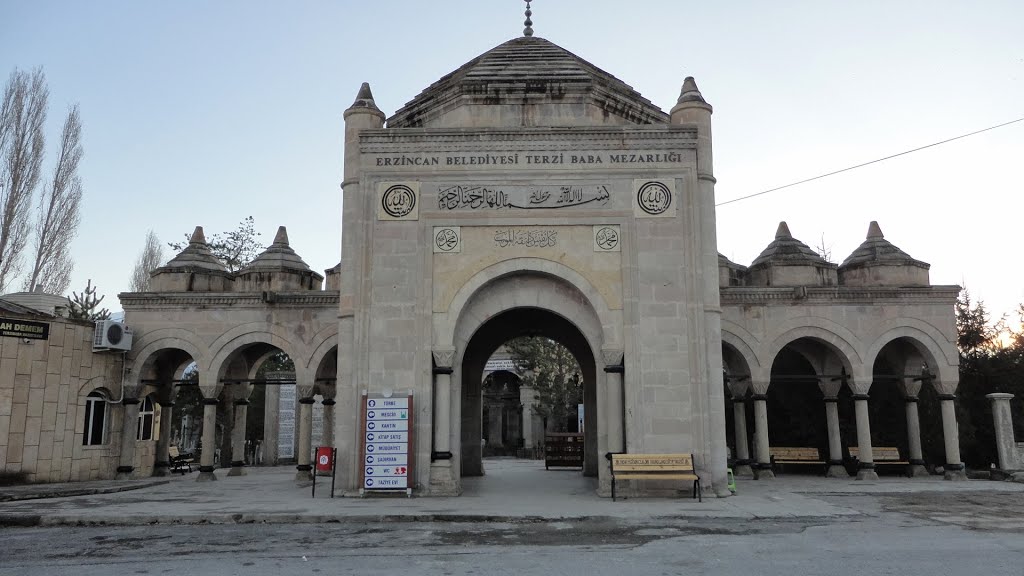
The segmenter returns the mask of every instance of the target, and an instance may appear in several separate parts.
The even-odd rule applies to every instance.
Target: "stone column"
[[[819,379],[819,388],[823,391],[826,414],[829,454],[828,455],[828,465],[826,476],[830,478],[849,478],[843,463],[841,436],[838,414],[838,394],[842,386],[842,381],[836,381],[829,379]]]
[[[434,366],[433,372],[434,376],[433,450],[431,456],[430,481],[430,491],[431,495],[446,496],[458,495],[459,487],[452,468],[451,435],[451,378],[455,350],[451,348],[440,348],[432,351]]]
[[[1010,402],[1015,395],[1006,393],[992,393],[985,396],[991,400],[997,449],[999,468],[1005,471],[1015,471],[1021,468],[1015,441]]]
[[[524,446],[528,451],[533,448],[536,441],[535,435],[534,418],[534,403],[536,395],[535,390],[528,386],[520,386],[520,400],[523,410],[523,434]]]
[[[734,460],[733,472],[736,477],[754,478],[754,473],[750,465],[754,462],[750,457],[746,417],[746,406],[745,397],[748,391],[749,383],[740,381],[729,381],[728,385],[730,392],[734,418],[734,430],[736,454]]]
[[[751,397],[754,402],[755,432],[755,446],[756,462],[754,466],[755,479],[773,479],[775,476],[772,469],[770,455],[766,398],[766,394],[769,383],[752,383],[754,393]]]
[[[123,407],[123,423],[119,462],[120,464],[117,468],[117,479],[130,479],[134,469],[138,422],[141,399],[125,397],[122,401]]]
[[[877,480],[878,476],[874,469],[873,455],[870,428],[869,409],[868,404],[869,394],[853,394],[855,402],[856,425],[859,453],[857,466],[858,470],[856,480]]]
[[[202,439],[202,444],[199,473],[196,479],[200,482],[217,480],[215,473],[216,427],[216,416],[217,408],[219,401],[215,394],[213,397],[204,397],[202,401],[204,408]]]
[[[312,405],[315,403],[313,385],[296,385],[296,393],[299,398],[299,420],[297,428],[298,440],[296,459],[296,468],[297,472],[295,478],[297,482],[304,483],[312,479],[311,451],[312,447]]]
[[[944,479],[949,480],[967,480],[965,469],[960,456],[958,427],[955,410],[955,394],[950,393],[940,393],[941,408],[946,460],[944,467]],[[942,386],[950,390],[955,390],[956,384]]]
[[[231,467],[227,476],[242,476],[246,475],[244,458],[245,452],[247,410],[253,385],[247,383],[236,385],[236,397],[233,403],[234,409],[232,432],[232,456]]]
[[[918,409],[918,396],[922,383],[920,379],[904,378],[902,382],[901,390],[904,396],[908,438],[909,457],[908,475],[912,477],[923,477],[929,475],[925,467],[921,442],[919,414]]]
[[[604,350],[606,381],[606,414],[603,420],[607,431],[607,452],[618,453],[624,452],[625,446],[623,431],[624,427],[623,400],[624,396],[623,383],[624,368],[623,361],[623,352],[619,350]]]
[[[173,401],[165,400],[157,400],[160,407],[160,421],[159,436],[156,445],[156,450],[153,475],[160,477],[170,475],[170,465],[169,450],[172,431],[172,425],[173,411],[175,405]]]

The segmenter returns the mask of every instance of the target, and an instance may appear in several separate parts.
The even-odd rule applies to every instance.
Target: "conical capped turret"
[[[238,271],[238,291],[267,291],[320,290],[323,276],[313,271],[290,246],[286,227],[280,226],[271,245],[269,246],[249,264]]]
[[[828,262],[804,243],[793,237],[787,223],[783,221],[779,224],[774,239],[753,262],[749,269],[750,281],[752,285],[769,286],[801,286],[832,285],[837,284],[836,265]]]
[[[233,278],[224,263],[213,254],[206,240],[202,226],[196,226],[187,246],[166,264],[151,273],[150,289],[155,292],[170,291],[222,292],[231,290],[233,286]]]
[[[906,286],[929,285],[929,264],[915,259],[885,239],[877,221],[871,221],[865,241],[847,257],[838,269],[840,283],[845,285],[860,286]]]

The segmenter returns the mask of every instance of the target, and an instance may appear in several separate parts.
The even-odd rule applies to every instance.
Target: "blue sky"
[[[0,2],[0,73],[43,65],[51,89],[50,140],[54,143],[66,106],[79,102],[84,126],[84,222],[73,246],[75,291],[91,278],[114,311],[149,228],[165,241],[177,240],[199,223],[210,233],[229,229],[250,214],[268,244],[278,225],[287,225],[293,248],[316,270],[339,262],[343,115],[363,81],[370,82],[380,108],[389,115],[429,84],[482,52],[521,34],[524,4],[520,0],[220,2],[65,1]],[[715,169],[719,202],[742,196],[1024,116],[1024,2],[739,2],[539,0],[533,3],[535,32],[619,77],[667,111],[675,102],[684,76],[692,75],[714,108]],[[1021,246],[1024,121],[1002,129],[718,209],[719,251],[746,265],[772,240],[778,222],[786,219],[794,235],[813,247],[823,243],[839,263],[863,240],[870,220],[878,220],[888,239],[914,257],[931,263],[934,284],[964,284],[996,313],[1011,312],[1024,298]]]

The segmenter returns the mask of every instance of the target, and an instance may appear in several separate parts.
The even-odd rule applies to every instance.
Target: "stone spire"
[[[751,264],[751,268],[764,264],[772,263],[790,265],[799,265],[803,264],[814,265],[826,265],[825,260],[808,246],[793,237],[786,221],[781,221],[778,226],[774,239]]]
[[[707,104],[697,86],[693,77],[689,76],[685,78],[677,104],[682,104],[688,102],[697,102]]]
[[[375,102],[369,85],[367,82],[363,82],[358,92],[355,100],[348,110],[361,109],[365,109],[381,113]]]
[[[830,286],[838,283],[836,265],[829,262],[805,244],[793,237],[787,224],[784,220],[778,226],[774,239],[754,261],[748,269],[748,278],[751,286]]]
[[[533,23],[531,19],[532,11],[530,6],[532,0],[525,0],[527,4],[525,13],[526,19],[524,22],[525,27],[524,32],[524,36],[529,37],[533,36],[534,31],[532,27]]]

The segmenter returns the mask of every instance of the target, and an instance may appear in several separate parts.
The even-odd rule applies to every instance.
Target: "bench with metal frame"
[[[693,458],[691,453],[667,454],[613,454],[609,455],[611,461],[612,499],[616,501],[616,481],[621,480],[680,480],[693,481],[693,497],[702,502],[700,479],[693,466]]]
[[[177,446],[170,446],[168,449],[169,463],[172,472],[180,472],[183,476],[186,472],[186,468],[190,474],[192,471],[191,464],[195,462],[193,455],[191,453],[181,454]]]

